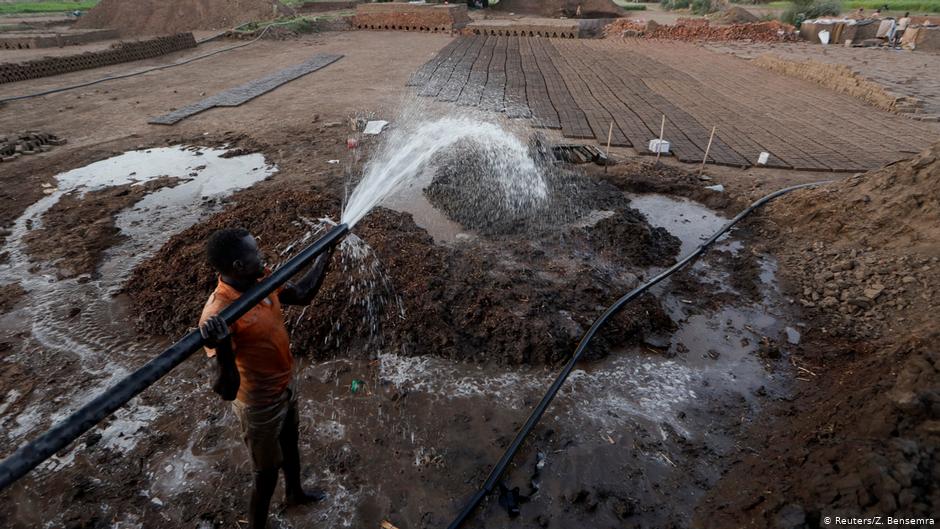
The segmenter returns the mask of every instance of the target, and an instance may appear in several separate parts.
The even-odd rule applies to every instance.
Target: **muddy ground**
[[[886,243],[879,231],[893,222],[855,225],[846,218],[867,218],[879,195],[844,204],[848,186],[769,210],[737,229],[702,260],[655,289],[608,328],[527,442],[505,480],[523,496],[520,518],[510,519],[493,494],[472,523],[489,527],[820,527],[825,515],[929,515],[937,512],[937,463],[936,246]],[[324,486],[330,497],[321,505],[286,511],[276,498],[272,527],[375,527],[386,518],[402,529],[443,526],[483,480],[586,326],[615,298],[685,252],[750,201],[783,185],[822,179],[818,174],[708,167],[704,181],[693,167],[657,164],[615,148],[615,167],[566,167],[586,176],[599,206],[548,233],[481,233],[465,226],[447,241],[431,235],[407,212],[380,208],[354,230],[376,253],[366,266],[337,258],[334,271],[353,270],[358,282],[343,284],[335,271],[314,306],[288,314],[300,367],[303,454],[306,484]],[[8,230],[59,173],[130,150],[172,145],[228,146],[238,153],[261,153],[279,169],[270,179],[206,205],[200,224],[155,239],[152,254],[113,290],[98,264],[125,241],[109,227],[113,215],[139,196],[119,189],[63,199],[28,247],[27,288],[0,280],[0,419],[3,456],[149,358],[192,323],[215,280],[200,256],[203,239],[215,228],[239,223],[258,233],[271,262],[285,260],[325,214],[336,219],[348,174],[358,174],[371,146],[357,159],[346,150],[346,118],[359,113],[393,115],[409,74],[448,40],[439,36],[352,33],[270,43],[201,66],[168,71],[160,91],[146,77],[8,106],[0,125],[48,130],[69,139],[69,145],[0,167],[0,226]],[[197,355],[1,496],[0,525],[7,527],[237,527],[243,519],[250,476],[232,413],[208,391],[208,363]],[[171,129],[146,126],[145,118],[234,82],[235,64],[253,77],[321,51],[343,51],[346,61],[239,108],[210,111]],[[101,74],[79,72],[15,87],[35,89]],[[921,219],[936,192],[928,192],[903,214]],[[385,49],[428,49],[418,56],[389,60]],[[83,238],[77,225],[95,222],[107,238]],[[868,307],[862,299],[876,282],[885,288]],[[841,204],[842,212],[815,211],[814,203]],[[384,307],[380,318],[363,318],[369,307]],[[349,390],[354,379],[366,383],[358,393]],[[613,211],[613,217],[591,216],[593,210]],[[705,189],[720,182],[726,192]]]

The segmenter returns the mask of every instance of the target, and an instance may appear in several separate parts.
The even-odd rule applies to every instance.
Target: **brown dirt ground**
[[[15,306],[18,301],[27,293],[20,284],[8,284],[4,285],[0,285],[0,314],[6,313]]]
[[[24,239],[32,261],[46,261],[56,263],[60,278],[73,277],[84,274],[94,275],[105,251],[120,242],[124,237],[114,223],[114,215],[131,206],[153,191],[165,187],[172,187],[180,183],[180,179],[164,177],[146,182],[140,185],[128,184],[89,192],[83,195],[73,192],[62,197],[42,218],[42,228],[31,231]]]
[[[792,401],[770,410],[766,420],[751,432],[754,451],[732,467],[700,509],[698,523],[704,527],[818,527],[822,517],[835,515],[934,516],[940,499],[937,433],[940,429],[940,360],[936,348],[938,323],[935,288],[940,282],[940,232],[937,225],[939,145],[934,146],[913,159],[778,200],[756,225],[769,250],[780,258],[780,270],[794,298],[803,306],[809,329],[791,360],[803,381]]]
[[[759,18],[747,10],[738,6],[734,6],[721,11],[713,16],[708,17],[711,22],[719,24],[740,24],[757,22]]]

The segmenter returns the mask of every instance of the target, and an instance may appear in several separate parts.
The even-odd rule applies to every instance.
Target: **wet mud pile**
[[[754,226],[777,257],[794,305],[801,306],[807,321],[805,339],[790,358],[798,370],[797,392],[792,402],[771,410],[768,419],[778,425],[770,433],[764,428],[751,432],[757,452],[735,465],[711,495],[714,507],[700,511],[703,527],[745,526],[812,527],[823,525],[820,518],[832,515],[918,517],[934,516],[940,504],[940,454],[936,437],[940,420],[940,356],[935,345],[938,338],[937,287],[940,283],[940,228],[936,220],[940,205],[940,144],[911,159],[783,198],[769,208],[770,218]]]
[[[491,238],[504,239],[508,245],[517,237],[547,241],[565,239],[569,247],[581,246],[586,252],[594,252],[613,262],[628,266],[663,266],[671,264],[679,248],[679,241],[664,229],[652,227],[640,213],[631,208],[621,189],[607,181],[594,179],[548,162],[546,156],[533,152],[537,169],[545,186],[545,197],[536,197],[522,193],[503,193],[498,176],[499,168],[479,150],[462,145],[443,154],[433,179],[424,192],[429,201],[449,218],[467,229]]]
[[[31,261],[55,263],[60,278],[68,278],[86,274],[94,276],[105,252],[122,241],[125,237],[115,225],[114,216],[139,201],[148,194],[163,187],[172,187],[181,182],[178,178],[163,177],[140,184],[130,184],[110,187],[86,193],[73,192],[65,195],[41,217],[41,227],[31,230],[24,238]]]
[[[296,353],[322,359],[348,355],[352,351],[372,354],[387,349],[411,355],[429,354],[470,361],[513,365],[553,363],[567,357],[601,308],[637,284],[639,267],[612,266],[596,255],[623,251],[623,234],[611,229],[593,234],[593,227],[571,229],[581,237],[553,238],[508,244],[481,239],[445,246],[439,245],[407,215],[379,208],[354,227],[354,233],[372,247],[375,255],[358,262],[338,250],[320,294],[310,308],[289,308],[286,317]],[[240,225],[254,233],[271,264],[282,262],[316,237],[318,217],[338,217],[339,199],[316,191],[283,191],[271,194],[249,190],[234,196],[235,205],[171,239],[158,253],[135,270],[125,290],[134,302],[140,327],[150,334],[177,336],[193,327],[216,280],[204,257],[205,242],[214,230]],[[590,354],[604,356],[612,347],[641,342],[646,334],[669,332],[674,325],[654,298],[646,298],[624,311],[605,329]],[[670,262],[679,243],[662,233],[660,247],[635,259],[637,263]]]

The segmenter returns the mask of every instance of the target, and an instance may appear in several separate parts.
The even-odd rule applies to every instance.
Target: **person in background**
[[[894,36],[894,47],[899,47],[901,39],[904,33],[909,26],[911,21],[909,12],[905,12],[904,16],[898,20],[897,27]]]

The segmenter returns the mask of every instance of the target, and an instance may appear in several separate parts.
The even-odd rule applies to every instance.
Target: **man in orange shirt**
[[[223,399],[232,401],[254,469],[254,485],[250,500],[249,527],[253,529],[265,528],[270,502],[277,484],[279,467],[283,469],[287,505],[295,505],[317,501],[325,497],[322,492],[306,493],[301,486],[298,440],[298,414],[293,380],[293,359],[280,305],[309,305],[322,284],[334,247],[320,256],[311,269],[297,284],[288,283],[265,299],[229,327],[217,314],[266,275],[261,253],[254,238],[245,229],[225,229],[212,234],[207,246],[208,261],[219,274],[217,287],[206,303],[200,321],[200,331],[205,340],[207,356],[216,358],[217,374],[213,388]]]

